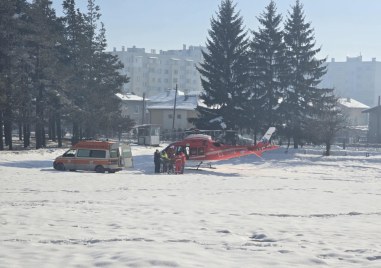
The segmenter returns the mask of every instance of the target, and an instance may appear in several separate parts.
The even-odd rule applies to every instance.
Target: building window
[[[135,105],[134,113],[137,114],[139,113],[139,106],[137,105]]]
[[[181,119],[181,114],[177,114],[177,119]]]
[[[168,118],[171,119],[173,118],[173,115],[172,114],[168,114]]]

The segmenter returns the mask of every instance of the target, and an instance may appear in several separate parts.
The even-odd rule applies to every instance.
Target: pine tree
[[[344,129],[347,124],[347,119],[338,106],[338,98],[334,94],[332,89],[326,89],[326,93],[321,96],[319,104],[315,106],[314,116],[309,119],[306,124],[306,132],[308,140],[316,144],[324,144],[326,148],[325,155],[328,156],[330,155],[331,146],[336,135],[340,130]]]
[[[315,49],[315,44],[313,32],[310,23],[305,23],[305,16],[303,10],[303,5],[297,0],[285,23],[284,30],[284,38],[287,49],[286,52],[287,64],[290,68],[287,80],[288,85],[281,107],[282,112],[285,116],[284,121],[286,126],[284,130],[292,136],[295,148],[297,148],[303,138],[306,123],[313,112],[313,107],[317,105],[327,90],[317,88],[322,76],[326,73],[326,68],[324,65],[325,59],[317,59],[316,55],[320,52],[320,48]]]
[[[116,93],[120,92],[123,84],[128,82],[128,78],[125,76],[120,74],[119,70],[123,68],[123,66],[117,57],[107,53],[103,53],[106,46],[105,39],[105,33],[103,24],[99,34],[96,38],[97,39],[96,43],[98,47],[94,59],[94,73],[91,100],[91,118],[99,130],[106,134],[110,134],[110,130],[115,129],[114,123],[116,124],[121,114],[120,107],[120,99],[116,97]],[[95,133],[98,129],[93,129]],[[112,118],[117,119],[115,122]],[[88,126],[90,130],[92,126]]]
[[[258,18],[260,25],[259,29],[253,32],[254,37],[250,44],[250,56],[251,60],[250,64],[251,90],[250,105],[248,105],[246,110],[251,116],[251,120],[255,134],[260,127],[263,132],[270,126],[275,126],[280,123],[279,110],[279,101],[283,95],[285,85],[284,80],[284,76],[287,71],[287,67],[285,63],[285,45],[283,41],[283,32],[281,28],[282,17],[277,12],[275,1],[270,1],[266,9]]]
[[[9,146],[9,150],[12,150],[12,131],[15,118],[15,108],[19,96],[20,96],[16,90],[15,83],[18,74],[17,67],[20,59],[20,55],[23,55],[23,51],[19,48],[24,44],[22,41],[22,28],[25,27],[25,13],[27,9],[27,3],[23,0],[3,0],[0,5],[0,150],[4,150],[4,142],[3,137],[5,137],[5,145]]]
[[[63,19],[65,30],[65,41],[64,46],[67,50],[68,61],[67,63],[66,74],[67,78],[63,87],[63,91],[64,91],[68,101],[67,105],[71,108],[68,112],[67,117],[71,122],[72,126],[72,143],[76,143],[83,135],[81,126],[86,120],[87,107],[86,98],[86,92],[87,88],[86,83],[86,75],[88,68],[88,64],[89,46],[91,43],[85,34],[87,31],[84,15],[75,7],[75,0],[64,0],[63,5],[63,9],[64,15]]]
[[[52,98],[55,94],[53,88],[56,78],[57,69],[56,68],[58,60],[57,55],[57,46],[61,32],[59,30],[59,22],[49,0],[34,0],[31,6],[30,13],[31,32],[28,46],[31,57],[35,59],[32,78],[33,84],[34,96],[36,100],[35,104],[36,116],[35,130],[36,134],[36,149],[46,146],[45,129],[48,120],[47,111]]]
[[[201,80],[204,92],[201,97],[209,109],[199,107],[198,111],[200,115],[196,123],[198,125],[207,122],[215,116],[222,116],[224,121],[228,128],[244,127],[245,123],[243,120],[243,110],[242,103],[247,97],[248,71],[248,57],[247,53],[248,43],[246,33],[243,28],[243,20],[239,13],[235,11],[235,7],[231,0],[223,0],[220,5],[216,18],[211,18],[211,28],[209,31],[209,37],[206,43],[207,51],[203,52],[204,62],[197,68],[201,75]]]
[[[70,56],[68,74],[70,78],[66,86],[65,85],[68,98],[71,102],[73,108],[69,116],[72,120],[73,124],[73,143],[84,136],[88,138],[93,137],[101,133],[107,133],[113,127],[110,126],[111,120],[119,112],[120,100],[114,95],[121,90],[123,84],[128,82],[127,78],[118,72],[123,66],[116,57],[105,52],[106,45],[105,30],[104,26],[101,22],[98,30],[101,15],[99,9],[94,0],[88,0],[88,10],[87,14],[83,14],[76,10],[74,0],[65,0],[63,5],[65,14],[66,45],[69,49]]]

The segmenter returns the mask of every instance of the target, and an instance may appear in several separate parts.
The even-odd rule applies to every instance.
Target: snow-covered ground
[[[0,152],[0,267],[283,267],[381,267],[381,155],[373,152],[367,158],[364,152],[343,152],[336,156],[324,157],[311,150],[291,151],[287,153],[282,149],[265,154],[263,159],[249,156],[216,164],[216,169],[186,170],[184,175],[153,174],[153,153],[155,149],[133,146],[135,168],[114,174],[99,174],[88,172],[59,172],[52,168],[52,160],[62,153],[63,149],[50,149],[13,152]]]

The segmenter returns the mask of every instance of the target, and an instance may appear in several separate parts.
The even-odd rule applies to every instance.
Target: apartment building
[[[338,62],[333,58],[327,64],[327,72],[323,77],[320,86],[325,87],[334,88],[337,97],[357,99],[356,100],[369,106],[373,106],[377,104],[378,96],[381,96],[381,62],[377,62],[375,57],[370,61],[363,61],[362,56],[357,57],[347,57],[345,62]]]
[[[130,79],[129,83],[125,84],[123,89],[124,93],[133,93],[140,96],[144,93],[148,98],[166,91],[169,89],[175,89],[177,84],[178,89],[186,93],[191,92],[201,92],[202,88],[201,84],[200,75],[196,67],[202,60],[202,51],[204,48],[200,46],[189,46],[183,45],[182,50],[172,50],[164,51],[160,50],[158,54],[154,49],[147,53],[144,48],[138,48],[134,46],[126,49],[123,45],[121,52],[115,49],[110,53],[117,56],[124,65],[122,73],[127,75]]]

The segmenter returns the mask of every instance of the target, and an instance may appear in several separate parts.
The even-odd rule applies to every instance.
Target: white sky
[[[96,1],[101,8],[102,18],[107,30],[107,37],[110,51],[115,46],[119,51],[122,45],[129,47],[136,46],[155,50],[181,49],[183,44],[190,45],[204,45],[210,28],[210,19],[217,12],[220,0],[101,0]],[[357,56],[362,55],[364,60],[369,60],[374,57],[381,61],[381,32],[380,28],[381,0],[301,0],[304,6],[306,20],[311,22],[315,30],[316,44],[322,47],[321,57],[335,58],[339,61],[345,60],[346,56]],[[237,7],[240,11],[247,29],[256,29],[258,25],[257,16],[264,11],[270,0],[236,0]],[[276,0],[279,13],[286,17],[291,5],[295,4],[295,0]],[[86,8],[87,0],[77,0],[77,7]],[[53,0],[55,8],[59,11],[62,0]]]

